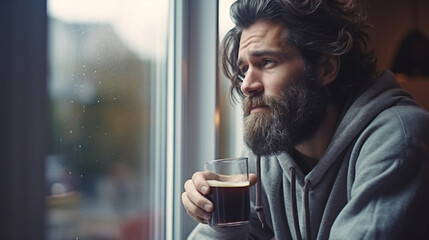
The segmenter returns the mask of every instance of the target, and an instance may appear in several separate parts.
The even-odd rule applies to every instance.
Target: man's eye
[[[264,59],[263,61],[263,65],[268,65],[274,63],[274,61],[270,59]]]
[[[248,66],[244,66],[240,68],[240,72],[242,73],[239,73],[243,76],[245,76],[246,73],[248,69]]]

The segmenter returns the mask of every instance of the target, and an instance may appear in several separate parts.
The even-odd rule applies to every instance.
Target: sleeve
[[[389,113],[374,120],[358,139],[351,157],[356,160],[354,165],[349,166],[349,175],[355,179],[350,180],[348,202],[338,216],[331,229],[330,239],[428,239],[429,220],[429,141],[428,118],[425,114],[420,118],[414,114],[410,114],[414,119],[407,118],[396,111],[390,111]]]
[[[248,225],[239,226],[221,227],[213,227],[206,224],[201,224],[201,223],[196,226],[196,227],[191,233],[188,237],[188,240],[213,239],[223,239],[227,240],[248,239]]]

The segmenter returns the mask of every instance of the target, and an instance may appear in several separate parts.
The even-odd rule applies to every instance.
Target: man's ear
[[[335,80],[339,72],[340,66],[341,61],[339,56],[329,55],[324,55],[319,62],[317,69],[318,71],[318,82],[321,86],[325,86]]]

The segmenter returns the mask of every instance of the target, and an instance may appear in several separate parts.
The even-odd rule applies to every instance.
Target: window
[[[196,224],[184,211],[180,198],[185,180],[191,177],[194,172],[202,169],[203,161],[217,157],[216,112],[217,46],[217,1],[190,0],[186,1],[164,0],[157,1],[141,0],[74,1],[56,0],[5,0],[0,10],[5,33],[2,39],[0,104],[2,132],[0,158],[2,162],[0,187],[2,194],[0,239],[119,239],[134,236],[138,239],[184,239]]]
[[[165,129],[165,113],[167,70],[168,1],[131,0],[85,1],[48,0],[49,34],[48,40],[49,64],[48,82],[50,105],[50,152],[46,164],[47,199],[46,212],[46,234],[48,239],[162,239],[164,235],[165,183]]]

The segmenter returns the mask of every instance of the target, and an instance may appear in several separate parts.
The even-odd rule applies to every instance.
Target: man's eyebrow
[[[284,52],[275,50],[255,50],[257,51],[253,51],[250,53],[251,57],[269,56],[277,56],[285,54]],[[237,62],[237,66],[241,66],[243,63],[242,59],[240,58],[238,58]]]
[[[272,56],[284,54],[280,51],[274,50],[259,50],[251,52],[251,56],[254,57],[258,57],[267,55]]]

